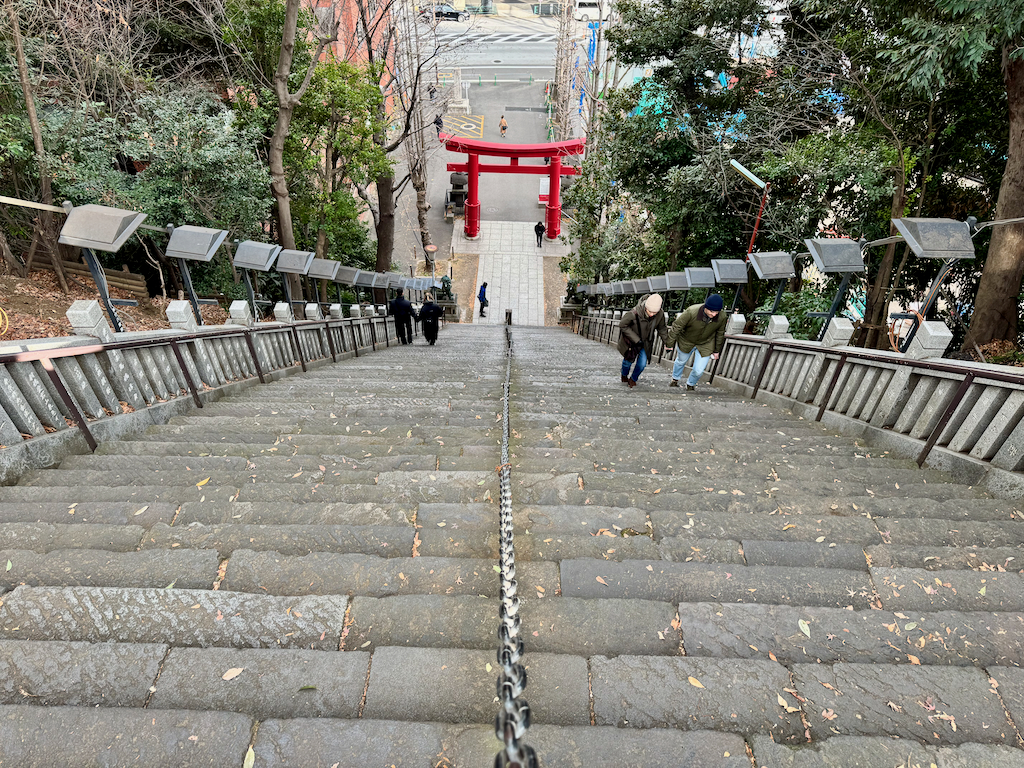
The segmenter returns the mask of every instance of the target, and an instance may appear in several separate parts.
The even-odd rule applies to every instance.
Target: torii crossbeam
[[[578,175],[579,169],[572,166],[562,166],[562,157],[582,154],[585,142],[583,138],[560,142],[540,144],[507,144],[468,139],[441,132],[439,138],[449,151],[466,153],[469,160],[465,163],[448,163],[447,171],[468,173],[468,192],[465,207],[465,224],[464,231],[467,238],[478,237],[480,228],[479,173],[482,172],[549,175],[549,192],[546,210],[546,228],[548,237],[553,239],[560,234],[560,176]],[[511,159],[509,164],[479,163],[480,155],[487,157],[502,157]],[[522,158],[550,159],[548,164],[519,164]]]

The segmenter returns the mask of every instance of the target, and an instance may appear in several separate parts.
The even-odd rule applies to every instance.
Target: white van
[[[598,20],[605,21],[609,18],[611,11],[612,0],[575,0],[575,11],[574,15],[576,20],[582,22],[596,21]]]

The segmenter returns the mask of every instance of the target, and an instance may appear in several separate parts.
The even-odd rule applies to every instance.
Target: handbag
[[[624,359],[630,362],[635,362],[644,346],[642,341],[637,343],[630,343],[624,355]],[[639,318],[635,311],[633,311],[633,322],[637,325],[637,329],[639,332]]]

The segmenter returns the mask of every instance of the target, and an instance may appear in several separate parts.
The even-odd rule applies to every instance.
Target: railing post
[[[847,359],[847,354],[843,353],[840,357],[832,377],[824,395],[821,405],[815,418],[815,422],[820,422],[831,398],[832,393],[839,379],[840,374],[844,366]]]
[[[175,357],[181,369],[195,404],[197,408],[204,408],[199,396],[198,392],[186,365],[177,341],[173,339],[169,342]]]
[[[332,362],[337,362],[337,356],[335,350],[335,346],[331,331],[330,321],[325,321],[325,332],[327,339],[330,352],[332,358]]]
[[[768,366],[774,347],[773,343],[769,341],[767,345],[765,356],[755,382],[752,394],[750,399],[754,400],[759,390],[763,376]]]
[[[939,421],[929,436],[917,459],[917,465],[921,467],[955,411],[972,385],[975,376],[973,372],[968,374],[961,383]]]
[[[41,358],[40,362],[54,385],[83,435],[91,451],[95,451],[98,445],[87,425],[85,418],[78,408],[53,365],[52,360],[48,358]]]
[[[724,361],[725,351],[728,346],[729,341],[727,337],[724,341],[723,346],[718,358],[715,362],[709,379],[709,385],[713,384],[719,365]],[[678,356],[678,349],[677,354]]]
[[[255,368],[261,384],[266,382],[265,380],[261,365],[251,332],[250,330],[245,330],[243,334],[253,360]]]
[[[375,327],[374,318],[370,316],[369,320],[369,324],[371,337],[371,343],[372,351],[376,351],[376,343],[377,343]]]
[[[306,364],[295,326],[290,325],[291,337],[303,371],[306,372]]]

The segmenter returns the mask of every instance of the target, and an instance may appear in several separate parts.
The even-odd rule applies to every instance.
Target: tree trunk
[[[416,192],[416,203],[421,246],[425,247],[432,244],[431,236],[428,225],[427,216],[430,206],[427,200],[427,180],[422,170],[422,164],[420,164],[417,170],[412,173],[411,182]]]
[[[41,129],[34,103],[34,90],[30,81],[20,30],[20,26],[17,12],[12,1],[8,0],[7,7],[9,14],[20,82],[22,89],[37,161],[39,167],[41,202],[47,205],[53,205],[52,193]],[[56,235],[52,212],[42,211],[39,218],[40,233],[43,240],[43,246],[48,252],[61,289],[66,295],[69,290],[63,269],[56,251]]]
[[[376,182],[379,216],[377,227],[377,249],[375,271],[383,273],[389,272],[391,268],[394,242],[395,218],[394,177],[391,175],[377,176]],[[382,303],[387,296],[382,289],[375,289],[374,294],[376,303]]]
[[[865,325],[860,336],[860,345],[867,348],[885,348],[888,344],[888,333],[882,333],[887,321],[888,300],[888,290],[894,264],[896,244],[891,244],[886,247],[874,282],[867,293],[864,319]],[[905,190],[906,180],[902,156],[901,154],[897,168],[890,214],[892,218],[902,218],[906,203],[906,194]],[[896,234],[895,227],[890,224],[890,235]]]
[[[972,318],[962,349],[969,350],[993,340],[1006,339],[1018,342],[1019,296],[1024,269],[1024,223],[994,227],[993,232],[976,299]],[[995,217],[997,220],[1024,217],[1024,59],[1008,60],[1008,53],[1014,46],[1006,46],[1003,53],[1009,112],[1009,135],[1008,158],[1000,188]]]

